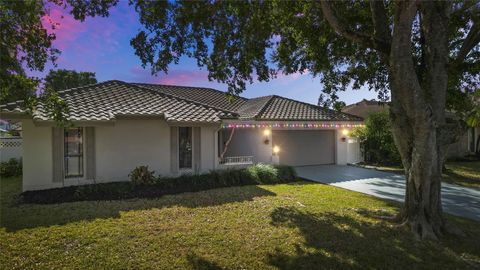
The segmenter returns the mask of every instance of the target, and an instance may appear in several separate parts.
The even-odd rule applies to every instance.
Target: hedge
[[[76,186],[35,191],[27,191],[22,193],[20,197],[21,202],[26,203],[32,203],[47,204],[78,201],[107,200],[115,200],[137,198],[154,198],[169,194],[176,194],[184,192],[192,192],[224,187],[249,185],[264,184],[271,184],[292,182],[297,180],[295,170],[289,166],[276,166],[264,164],[257,164],[257,165],[242,169],[213,171],[203,174],[187,175],[183,175],[179,177],[157,177],[153,183],[149,184],[139,185],[132,182],[120,182],[104,183]]]

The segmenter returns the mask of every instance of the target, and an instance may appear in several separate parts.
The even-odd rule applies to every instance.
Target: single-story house
[[[68,118],[75,126],[67,128],[58,127],[40,103],[30,115],[21,107],[22,101],[1,105],[1,118],[14,119],[22,121],[23,137],[23,190],[37,190],[74,185],[128,180],[129,173],[137,166],[147,165],[159,175],[170,176],[186,173],[198,173],[235,166],[245,166],[256,163],[274,163],[298,166],[322,164],[345,164],[359,161],[360,156],[358,143],[348,138],[348,130],[363,123],[362,118],[275,95],[249,99],[230,96],[221,91],[205,88],[135,83],[128,83],[114,80],[63,91],[59,94],[69,107]]]
[[[367,118],[369,114],[376,112],[388,112],[389,108],[389,102],[380,101],[363,99],[362,101],[355,103],[347,105],[341,109],[342,112],[361,117],[365,120]]]
[[[458,141],[450,145],[448,149],[447,156],[450,159],[461,158],[471,154],[480,153],[480,126],[475,127],[469,127],[467,131],[460,137]],[[368,116],[368,115],[374,112],[388,112],[389,108],[389,102],[385,102],[373,100],[369,100],[363,99],[362,101],[348,105],[342,108],[342,112],[353,115],[361,117],[365,120]],[[447,117],[456,118],[455,114],[451,112],[447,113]],[[480,100],[476,99],[477,104],[480,104]]]

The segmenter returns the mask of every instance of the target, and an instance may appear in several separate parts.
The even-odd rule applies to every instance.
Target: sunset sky
[[[70,69],[95,72],[98,80],[102,81],[114,79],[130,82],[141,82],[209,87],[225,91],[227,90],[227,85],[208,81],[206,70],[198,67],[193,59],[185,58],[177,65],[171,65],[168,74],[160,73],[156,76],[152,76],[149,68],[143,69],[139,60],[129,42],[136,34],[141,27],[138,17],[132,6],[128,6],[127,1],[121,1],[117,6],[111,9],[110,16],[106,18],[97,17],[93,18],[87,18],[84,23],[74,20],[68,12],[58,7],[52,8],[49,16],[42,19],[47,26],[50,20],[59,24],[55,32],[57,38],[53,45],[62,51],[57,62],[57,69]],[[318,78],[313,78],[308,74],[293,74],[288,76],[282,75],[269,82],[256,82],[247,85],[247,90],[241,95],[247,97],[254,97],[273,94],[279,95],[315,104],[321,91],[322,86]],[[362,100],[363,98],[372,99],[377,97],[377,93],[364,90],[355,91],[351,90],[338,95],[348,104]],[[29,72],[33,76],[42,77],[53,67],[49,63],[43,73],[35,72]]]

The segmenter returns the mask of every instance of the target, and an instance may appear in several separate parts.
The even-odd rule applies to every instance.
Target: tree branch
[[[374,44],[380,51],[384,52],[388,55],[390,51],[391,41],[391,35],[389,25],[390,25],[388,20],[385,6],[383,0],[381,1],[370,1],[370,7],[372,15],[372,19],[374,26]]]
[[[374,48],[374,45],[372,41],[371,36],[348,29],[345,25],[340,22],[336,16],[331,6],[330,2],[326,1],[320,1],[322,12],[324,17],[334,30],[344,37],[354,42],[359,43],[367,47]]]
[[[385,49],[390,47],[385,42],[370,35],[352,30],[350,29],[338,19],[329,1],[320,1],[322,12],[324,17],[333,29],[339,34],[347,39],[351,41],[362,45],[369,48],[375,49],[383,53],[389,54],[388,51],[385,51]]]
[[[461,48],[457,56],[455,62],[459,62],[463,61],[468,54],[473,48],[479,44],[480,40],[480,26],[478,22],[475,22],[469,32],[463,43]]]

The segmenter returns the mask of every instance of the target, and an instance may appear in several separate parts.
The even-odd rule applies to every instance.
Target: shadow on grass
[[[2,180],[2,189],[0,221],[0,227],[4,228],[8,231],[15,231],[23,229],[67,224],[72,222],[87,221],[98,219],[119,218],[122,212],[131,211],[173,207],[177,206],[191,208],[216,206],[226,204],[238,202],[251,201],[258,197],[271,196],[275,196],[276,194],[260,187],[254,185],[238,187],[222,188],[196,192],[177,194],[179,195],[167,195],[151,199],[134,199],[103,201],[87,201],[53,204],[14,204],[15,198],[21,192],[18,183],[6,183]]]
[[[219,270],[224,269],[215,263],[207,260],[198,256],[194,254],[189,254],[191,255],[188,255],[187,259],[191,267],[191,269],[198,270]]]
[[[405,227],[396,227],[387,222],[370,222],[357,216],[342,215],[338,213],[314,213],[304,212],[292,207],[282,207],[276,209],[271,215],[271,223],[275,226],[292,228],[298,230],[304,239],[304,243],[296,244],[294,252],[287,252],[278,249],[268,256],[269,263],[279,269],[413,269],[420,268],[430,269],[435,266],[445,269],[454,269],[461,265],[465,265],[467,269],[480,267],[478,259],[480,255],[476,240],[468,239],[462,239],[465,243],[460,243],[455,239],[451,240],[447,238],[442,245],[436,243],[416,241]],[[461,257],[466,255],[475,257],[471,261]],[[455,249],[458,254],[452,254],[451,248]],[[371,213],[376,216],[381,213]]]
[[[451,169],[447,169],[441,174],[443,174],[443,178],[445,182],[456,184],[467,187],[480,188],[480,177],[478,178],[469,177],[465,175],[458,173]],[[466,171],[472,174],[476,172],[472,170],[473,171]],[[471,168],[465,167],[465,169],[469,169]]]

